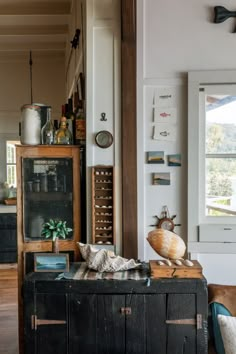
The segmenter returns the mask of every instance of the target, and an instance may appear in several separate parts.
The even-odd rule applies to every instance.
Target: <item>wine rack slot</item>
[[[99,245],[115,245],[114,224],[114,170],[113,166],[105,166],[101,165],[92,167],[92,243]]]

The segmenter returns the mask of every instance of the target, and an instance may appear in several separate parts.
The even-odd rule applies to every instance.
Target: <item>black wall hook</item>
[[[215,6],[214,8],[214,12],[215,16],[214,19],[214,23],[221,23],[228,19],[232,17],[236,17],[236,11],[230,11],[224,7],[222,6]]]

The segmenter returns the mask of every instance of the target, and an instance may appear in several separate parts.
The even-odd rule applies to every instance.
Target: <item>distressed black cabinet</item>
[[[0,263],[16,263],[17,261],[17,245],[16,224],[16,214],[14,213],[1,213],[0,216]]]
[[[173,279],[151,280],[149,287],[146,280],[54,280],[57,275],[50,273],[32,273],[26,276],[23,289],[24,299],[24,335],[25,354],[49,354],[53,353],[68,354],[153,354],[207,354],[207,287],[205,279]]]

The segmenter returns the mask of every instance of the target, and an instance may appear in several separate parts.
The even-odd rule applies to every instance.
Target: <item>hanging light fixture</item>
[[[33,88],[32,90],[33,85],[32,70],[33,61],[32,60],[32,52],[30,51],[29,61],[30,71],[30,90],[31,104],[33,103]]]

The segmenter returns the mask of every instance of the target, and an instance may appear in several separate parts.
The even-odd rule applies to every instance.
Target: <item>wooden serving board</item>
[[[149,262],[151,274],[151,278],[155,279],[158,278],[203,278],[202,269],[202,267],[197,260],[191,260],[191,261],[194,265],[190,267],[185,265],[177,265],[172,262],[171,266],[165,265],[167,264],[161,265],[159,265],[156,260],[150,260]]]

